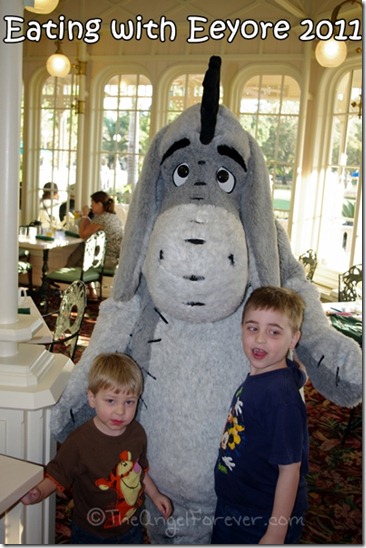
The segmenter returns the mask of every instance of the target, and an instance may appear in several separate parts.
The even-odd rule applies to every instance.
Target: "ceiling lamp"
[[[347,56],[347,46],[345,41],[336,40],[333,34],[328,40],[320,40],[315,49],[315,55],[316,59],[321,66],[329,68],[337,67],[343,63]],[[358,4],[362,6],[362,2],[358,0],[345,0],[335,7],[331,16],[331,23],[334,30],[335,21],[337,21],[339,11],[342,6],[347,3]]]
[[[315,56],[319,64],[324,67],[330,68],[339,66],[343,63],[347,56],[347,47],[345,42],[337,41],[332,37],[328,40],[324,41],[320,41],[317,45],[315,51]]]
[[[31,12],[39,14],[48,14],[52,12],[57,6],[60,0],[25,0],[25,9]]]
[[[46,67],[50,75],[56,77],[64,77],[68,75],[71,69],[71,65],[70,61],[67,56],[62,53],[61,48],[61,42],[57,40],[57,48],[56,53],[50,56],[47,61]]]

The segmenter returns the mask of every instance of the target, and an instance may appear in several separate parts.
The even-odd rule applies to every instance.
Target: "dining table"
[[[28,249],[29,250],[42,250],[42,266],[41,285],[39,289],[39,295],[42,301],[44,300],[47,294],[47,280],[49,253],[58,249],[76,245],[85,242],[77,233],[75,233],[65,230],[56,230],[53,237],[40,234],[32,235],[19,234],[18,239],[19,247]]]
[[[322,304],[323,309],[333,327],[345,335],[355,340],[362,349],[363,340],[362,333],[362,300],[358,301],[331,302],[323,303]],[[344,444],[353,426],[362,423],[362,412],[359,416],[357,421],[356,418],[356,409],[362,408],[360,403],[358,406],[351,408],[347,425],[342,437],[341,443]]]
[[[342,302],[332,302],[322,303],[322,307],[330,322],[334,328],[346,335],[354,339],[360,346],[362,348],[362,301],[344,301]]]
[[[32,488],[43,479],[44,474],[44,470],[42,466],[38,464],[8,456],[0,453],[0,482],[1,486],[0,493],[0,516],[15,504],[23,496]]]

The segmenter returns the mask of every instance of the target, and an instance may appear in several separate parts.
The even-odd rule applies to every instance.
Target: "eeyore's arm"
[[[355,341],[335,330],[330,324],[322,308],[318,291],[315,285],[306,279],[303,267],[293,256],[286,233],[278,222],[277,228],[281,275],[281,285],[291,288],[301,294],[306,303],[306,307],[302,329],[302,334],[299,345],[296,350],[299,357],[306,367],[309,376],[314,387],[325,397],[340,406],[352,407],[362,400],[362,356],[360,348]]]
[[[117,302],[112,297],[101,303],[97,320],[88,346],[83,353],[81,358],[73,370],[66,387],[60,399],[51,412],[51,431],[58,441],[63,441],[68,434],[79,425],[93,415],[87,403],[87,378],[92,361],[98,354],[106,352],[125,352],[130,341],[130,335],[133,331],[140,309],[140,300],[137,295],[127,302]]]

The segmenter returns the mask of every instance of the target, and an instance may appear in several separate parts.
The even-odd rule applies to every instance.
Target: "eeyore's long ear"
[[[248,171],[244,191],[241,199],[240,212],[248,244],[250,257],[254,258],[255,265],[250,265],[250,277],[253,286],[274,285],[280,285],[280,262],[278,250],[277,233],[273,211],[268,172],[263,155],[258,144],[252,136],[248,134],[250,150],[250,156],[248,166]]]
[[[163,128],[154,138],[145,157],[143,167],[137,184],[134,190],[127,218],[121,249],[119,264],[113,283],[113,296],[115,300],[129,301],[135,293],[139,284],[142,266],[144,261],[151,232],[157,216],[159,207],[158,200],[158,182],[160,174],[160,168],[161,158],[159,154],[159,145],[167,128]]]

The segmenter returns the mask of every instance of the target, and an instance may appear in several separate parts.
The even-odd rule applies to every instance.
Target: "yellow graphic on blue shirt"
[[[234,396],[231,407],[229,411],[224,431],[221,439],[218,463],[218,469],[222,472],[227,473],[235,468],[235,459],[238,447],[240,444],[245,443],[245,427],[243,423],[242,407],[243,403],[240,398],[243,389],[241,386]]]

